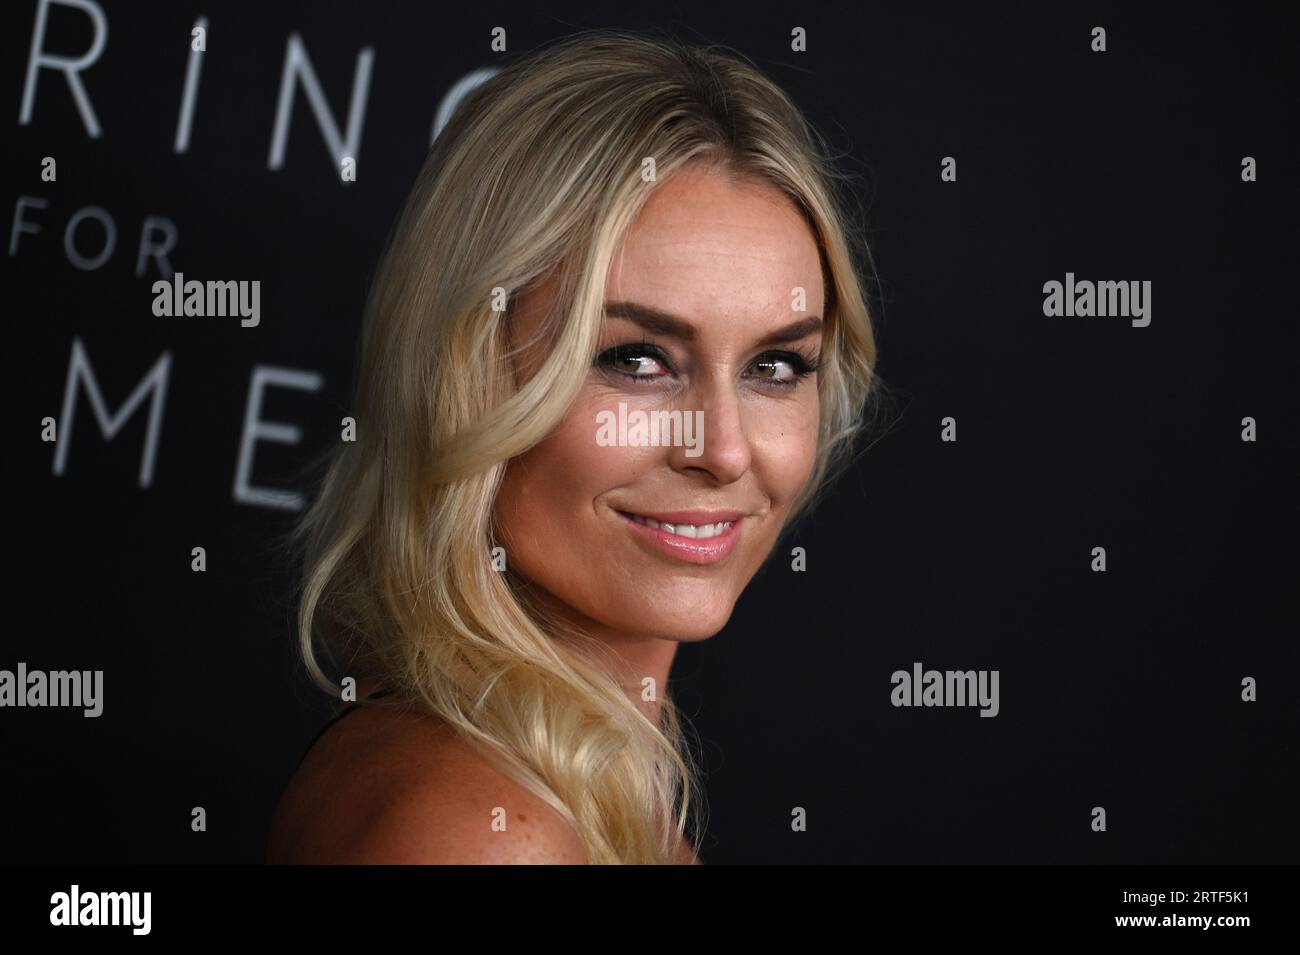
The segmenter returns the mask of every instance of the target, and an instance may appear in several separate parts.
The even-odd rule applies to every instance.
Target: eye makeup
[[[594,366],[609,376],[615,376],[617,380],[629,380],[642,384],[650,384],[677,377],[671,361],[662,347],[645,338],[638,342],[630,342],[613,346],[602,351],[595,357]],[[770,349],[759,354],[750,364],[749,368],[778,369],[784,364],[790,369],[784,377],[775,377],[781,373],[775,370],[771,376],[765,373],[752,376],[755,380],[776,388],[792,388],[817,371],[820,365],[820,356],[811,351],[795,348],[785,349]],[[643,373],[628,368],[629,361],[633,368],[643,369],[656,364],[665,371],[660,374]]]

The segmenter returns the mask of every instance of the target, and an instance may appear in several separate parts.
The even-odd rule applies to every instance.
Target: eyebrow
[[[694,341],[696,337],[696,327],[684,319],[653,307],[633,302],[619,301],[605,302],[604,311],[607,316],[626,319],[651,332],[678,338],[685,341]],[[820,329],[823,323],[821,316],[809,316],[795,321],[764,336],[757,344],[763,346],[797,341]]]

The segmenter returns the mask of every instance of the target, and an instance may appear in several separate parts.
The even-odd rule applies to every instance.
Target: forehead
[[[823,294],[820,256],[812,231],[790,199],[772,185],[749,179],[734,180],[718,172],[688,168],[661,185],[651,196],[630,229],[610,268],[608,298],[640,302],[698,317],[720,311],[790,314],[792,288],[803,287],[806,297],[805,313],[821,311]]]

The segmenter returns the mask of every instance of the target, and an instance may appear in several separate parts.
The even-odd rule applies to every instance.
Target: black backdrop
[[[1296,860],[1296,133],[1295,16],[1221,5],[1140,14],[1104,5],[964,9],[660,4],[637,19],[592,6],[494,5],[95,1],[106,29],[102,53],[79,74],[102,134],[92,137],[62,72],[39,70],[29,122],[21,121],[38,1],[0,6],[8,246],[2,262],[7,334],[10,595],[0,668],[103,670],[104,714],[94,720],[68,709],[0,709],[6,861],[259,861],[274,803],[328,706],[294,669],[292,574],[271,548],[294,512],[250,499],[237,478],[255,374],[264,379],[259,419],[299,430],[252,440],[245,487],[294,492],[297,470],[333,440],[348,406],[362,303],[381,243],[428,146],[439,105],[458,79],[497,62],[489,31],[503,26],[512,52],[585,26],[658,26],[741,49],[791,92],[857,175],[881,282],[876,294],[882,373],[898,397],[873,446],[794,543],[807,548],[805,573],[778,555],[745,594],[725,631],[678,654],[673,684],[702,741],[710,808],[704,862],[1262,862]],[[340,130],[344,128],[359,53],[373,51],[354,183],[343,183],[300,84],[281,168],[268,168],[287,44],[298,35]],[[137,271],[142,231],[152,216],[153,239],[174,231],[169,267],[194,276],[261,280],[261,321],[156,318],[151,311],[157,259]],[[1000,671],[1000,710],[892,707],[890,675],[923,666]],[[1045,317],[1043,283],[1079,279],[1151,281],[1151,319]],[[69,371],[80,351],[111,415],[152,372],[167,373],[149,482],[140,479],[150,435],[148,394],[110,441],[81,382],[71,424],[62,416]],[[95,17],[82,6],[50,3],[42,50],[75,58],[93,47]],[[187,149],[175,151],[193,24],[209,20]],[[81,269],[65,248],[65,231],[80,211],[76,254],[94,256],[111,217],[116,241],[102,266]],[[39,434],[44,417],[59,418],[64,465]],[[192,547],[207,548],[207,572],[191,572]],[[207,832],[191,832],[192,807],[207,809]],[[941,181],[942,157],[956,157],[958,181]],[[807,809],[808,831],[791,831],[791,808]],[[808,52],[789,49],[795,26],[807,28]],[[958,442],[940,440],[944,417],[957,419]],[[1258,701],[1241,700],[1243,677],[1258,680]],[[1242,157],[1257,160],[1258,181],[1242,181]],[[1241,441],[1243,417],[1257,420],[1258,440]],[[1106,547],[1107,572],[1090,569],[1095,546]],[[1091,50],[1093,27],[1107,29],[1106,52]],[[45,156],[57,160],[55,182],[40,178]],[[1107,809],[1106,832],[1092,830],[1095,806]]]

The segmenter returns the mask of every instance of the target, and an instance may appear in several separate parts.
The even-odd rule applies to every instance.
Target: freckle
[[[518,821],[521,822],[526,821],[526,817],[524,814],[520,813],[518,816]]]

